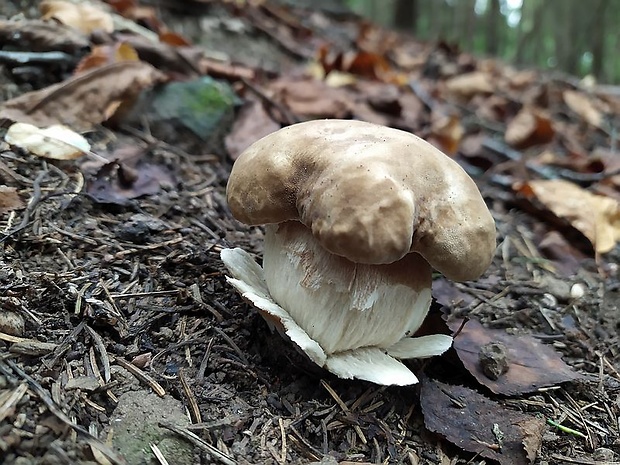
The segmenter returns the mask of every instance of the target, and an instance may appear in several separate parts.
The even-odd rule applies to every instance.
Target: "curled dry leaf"
[[[0,42],[3,46],[12,45],[35,52],[54,51],[61,51],[70,54],[75,54],[80,51],[86,49],[90,44],[87,38],[79,32],[67,26],[55,22],[39,20],[27,20],[0,20]]]
[[[4,185],[0,185],[0,214],[1,214],[15,210],[23,209],[26,205],[19,195],[16,188]]]
[[[430,430],[441,435],[454,444],[465,450],[496,461],[502,465],[521,465],[532,462],[536,456],[542,440],[545,424],[543,419],[534,417],[509,409],[469,388],[445,384],[434,380],[423,379],[420,397],[425,426]]]
[[[102,203],[122,205],[128,204],[130,200],[143,196],[156,194],[165,186],[170,187],[175,185],[174,175],[166,168],[156,164],[152,164],[147,161],[141,160],[133,166],[117,162],[113,162],[103,165],[96,174],[95,178],[89,181],[87,185],[87,191],[95,201]]]
[[[567,220],[572,226],[583,234],[592,244],[597,253],[605,253],[611,251],[620,237],[620,205],[617,200],[604,196],[594,194],[569,181],[561,180],[537,180],[517,185],[517,192],[528,198],[535,198],[555,215],[560,218]]]
[[[532,336],[517,336],[509,334],[502,330],[485,328],[478,321],[470,320],[462,328],[459,334],[455,337],[453,346],[466,369],[475,377],[478,382],[497,394],[510,395],[517,395],[534,391],[542,387],[550,386],[577,379],[579,375],[563,362],[559,354],[551,347],[543,344]],[[505,350],[506,371],[502,369],[496,378],[489,377],[481,363],[481,352],[490,344],[500,344]],[[451,330],[456,332],[462,325],[462,320],[454,320],[447,323]]]
[[[130,45],[121,41],[120,43],[106,44],[93,47],[90,54],[83,58],[75,69],[74,74],[81,74],[90,69],[96,68],[114,63],[125,61],[139,61],[139,57],[137,51]]]
[[[431,125],[431,135],[427,139],[445,153],[449,155],[455,155],[458,150],[461,141],[465,131],[458,117],[453,115],[433,115],[433,119]]]
[[[523,108],[508,124],[505,135],[505,141],[512,146],[521,149],[549,142],[553,139],[555,132],[553,128],[551,119],[542,111],[529,108]]]
[[[44,0],[38,5],[44,20],[54,19],[61,23],[79,30],[87,35],[95,31],[100,30],[109,33],[114,32],[114,26],[112,16],[106,12],[89,3],[77,3],[61,0]]]
[[[15,123],[9,127],[5,136],[5,141],[13,146],[18,147],[40,157],[61,160],[71,160],[77,158],[90,151],[90,145],[84,137],[65,126],[59,125],[55,125],[42,129],[26,123]]]
[[[270,88],[276,98],[288,107],[294,115],[300,115],[311,119],[322,118],[345,118],[350,112],[349,106],[350,104],[348,95],[346,90],[341,88],[333,88],[321,81],[309,79],[281,78],[271,83]]]
[[[567,106],[574,112],[581,117],[584,121],[593,126],[600,128],[603,120],[602,114],[587,95],[583,93],[571,90],[567,90],[563,92],[563,99]]]
[[[487,73],[479,71],[464,74],[448,79],[445,84],[447,91],[455,96],[468,98],[478,94],[490,94],[494,92],[494,87],[491,76]]]
[[[48,126],[56,124],[65,124],[79,131],[89,130],[95,125],[107,120],[112,112],[109,109],[118,107],[119,103],[130,104],[142,90],[152,86],[156,83],[164,81],[165,76],[149,64],[139,61],[124,61],[94,69],[39,91],[30,92],[5,102],[0,107],[0,118],[32,124],[38,126]]]

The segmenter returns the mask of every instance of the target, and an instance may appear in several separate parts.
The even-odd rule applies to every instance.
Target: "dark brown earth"
[[[163,167],[175,182],[155,193],[117,205],[99,202],[85,192],[94,175],[85,161],[51,162],[0,143],[0,182],[18,189],[28,206],[1,218],[0,301],[3,314],[0,323],[0,462],[10,464],[122,463],[127,450],[112,450],[117,406],[124,393],[160,394],[179,401],[177,418],[171,414],[163,422],[188,415],[190,421],[178,427],[195,433],[206,445],[195,445],[188,457],[167,455],[168,463],[328,463],[483,464],[491,460],[464,450],[425,428],[419,387],[382,387],[359,381],[340,380],[311,364],[268,328],[264,320],[227,285],[219,251],[237,245],[261,257],[262,228],[245,226],[232,219],[225,200],[225,186],[232,162],[225,156],[186,151],[184,145],[159,142],[145,128],[99,128],[89,135],[96,151],[112,153],[115,148],[128,145],[141,148],[146,165]],[[535,464],[577,463],[598,465],[619,463],[620,353],[618,342],[620,288],[617,276],[617,249],[595,260],[591,251],[566,253],[580,262],[565,273],[539,249],[540,231],[549,229],[546,218],[526,211],[505,186],[489,175],[475,178],[497,222],[499,247],[492,266],[478,282],[454,284],[436,276],[433,314],[453,320],[465,316],[513,335],[527,334],[555,349],[581,379],[526,393],[499,396],[478,384],[453,353],[410,366],[422,376],[470,388],[492,399],[498,407],[571,428],[562,430],[549,425],[538,433],[543,442]],[[0,84],[4,96],[13,96],[30,89],[26,83],[15,83],[5,69]],[[292,63],[300,59],[278,48]],[[149,444],[139,443],[151,458]],[[217,458],[210,446],[224,454]]]

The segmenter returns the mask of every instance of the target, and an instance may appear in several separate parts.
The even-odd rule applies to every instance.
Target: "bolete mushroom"
[[[488,268],[495,249],[495,224],[474,182],[459,165],[436,148],[411,133],[360,121],[316,120],[288,126],[257,141],[240,155],[233,167],[227,187],[228,204],[234,217],[249,225],[266,224],[262,269],[248,253],[239,248],[222,250],[221,257],[232,276],[227,280],[317,364],[343,378],[358,378],[381,384],[416,384],[417,378],[399,359],[423,358],[441,354],[451,346],[452,337],[442,334],[414,337],[426,316],[431,302],[432,267],[454,280],[476,279]]]

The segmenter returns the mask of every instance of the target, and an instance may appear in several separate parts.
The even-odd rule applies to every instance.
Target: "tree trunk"
[[[416,33],[416,22],[418,14],[418,4],[417,0],[396,0],[393,15],[393,23],[396,28],[407,32]]]

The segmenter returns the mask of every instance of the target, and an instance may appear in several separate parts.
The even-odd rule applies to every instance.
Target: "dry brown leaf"
[[[131,102],[142,90],[165,80],[165,76],[150,65],[143,62],[125,61],[97,68],[41,90],[27,93],[5,102],[0,107],[0,118],[32,124],[39,127],[64,124],[78,131],[90,130],[94,125],[107,120],[110,106],[119,102]]]
[[[54,51],[62,51],[70,54],[74,54],[81,50],[86,49],[90,44],[86,37],[78,31],[64,25],[52,21],[34,20],[0,20],[0,42],[3,46],[10,45],[18,46],[33,52]]]
[[[502,465],[521,465],[529,463],[536,455],[537,449],[536,444],[541,442],[545,424],[543,419],[530,416],[508,408],[466,387],[451,385],[428,379],[423,379],[420,397],[425,426],[431,431],[439,434],[462,449],[496,461]]]
[[[611,251],[620,237],[620,205],[617,200],[605,196],[593,194],[577,185],[566,180],[536,180],[518,186],[518,192],[527,197],[533,196],[554,214],[558,217],[567,220],[573,227],[581,232],[592,244],[596,252],[603,253]]]
[[[503,330],[486,328],[477,321],[471,319],[463,327],[454,340],[453,346],[466,369],[474,376],[479,383],[487,387],[496,394],[511,395],[518,395],[534,391],[542,387],[551,386],[576,379],[580,376],[563,362],[559,354],[533,337],[512,335]],[[508,371],[502,374],[496,379],[489,378],[484,372],[480,362],[480,349],[490,343],[500,343],[506,348],[506,359]],[[447,323],[452,331],[457,331],[462,325],[462,320],[452,320]]]
[[[474,72],[463,74],[449,79],[445,82],[446,90],[450,93],[459,97],[463,97],[468,98],[476,94],[489,94],[493,93],[494,89],[492,78],[488,73],[477,71]]]
[[[114,32],[114,25],[112,17],[110,14],[89,3],[74,3],[63,0],[44,0],[38,5],[44,20],[54,19],[61,23],[79,30],[88,35],[98,30],[110,33]]]
[[[108,44],[96,46],[92,48],[91,53],[83,58],[78,64],[74,72],[74,75],[81,74],[90,69],[99,67],[123,61],[139,61],[139,57],[137,51],[130,45],[121,41],[120,43]]]
[[[454,155],[458,150],[459,146],[464,134],[464,129],[458,117],[451,115],[439,115],[433,116],[433,120],[431,124],[431,135],[427,139],[445,153],[449,155]]]
[[[586,122],[591,125],[600,128],[603,120],[602,114],[596,107],[588,96],[583,93],[571,90],[565,90],[562,95],[564,101],[569,108],[578,115]]]
[[[524,420],[517,423],[517,424],[523,435],[523,445],[527,458],[530,462],[534,461],[539,451],[542,444],[545,427],[545,423],[538,418],[528,418]]]
[[[345,118],[349,113],[349,98],[346,90],[341,88],[334,88],[327,86],[324,82],[313,79],[280,78],[270,84],[270,90],[274,92],[275,99],[280,101],[284,104],[296,115],[300,115],[309,118]]]
[[[265,110],[261,102],[255,101],[250,101],[241,110],[236,118],[231,131],[225,138],[225,145],[230,157],[234,160],[248,147],[254,142],[267,135],[281,128],[281,126],[272,119]]]
[[[6,213],[10,211],[23,209],[25,205],[24,201],[20,198],[16,188],[4,185],[0,185],[0,214]]]
[[[555,132],[552,126],[551,119],[544,112],[528,108],[523,108],[508,124],[505,135],[505,141],[512,146],[521,149],[549,142],[553,139]]]

